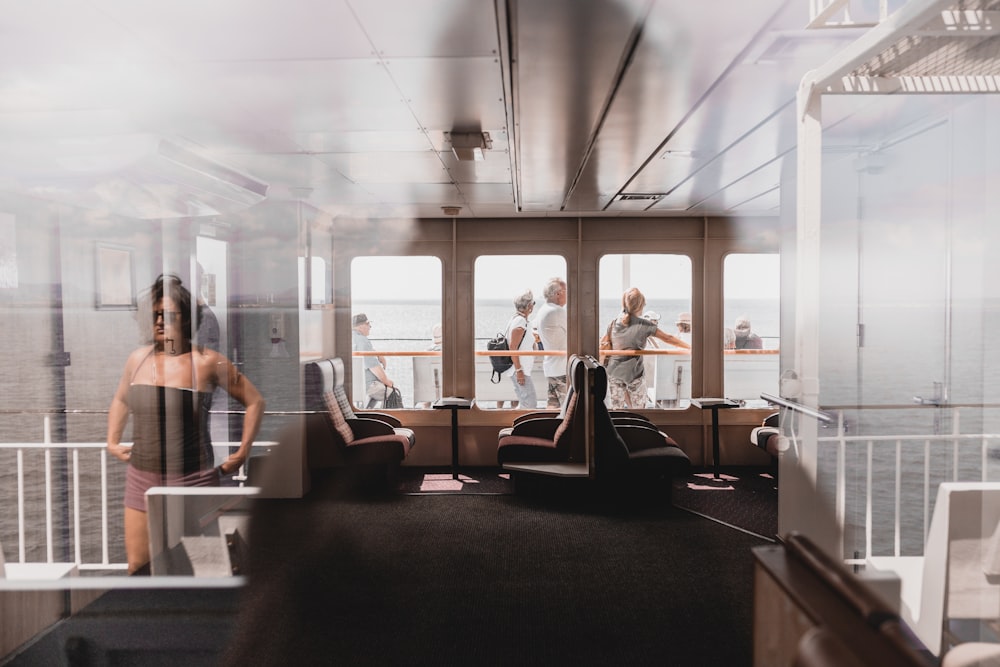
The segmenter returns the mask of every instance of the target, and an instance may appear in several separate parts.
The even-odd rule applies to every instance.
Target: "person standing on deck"
[[[394,386],[393,382],[388,376],[385,370],[386,361],[383,355],[367,355],[362,357],[362,364],[364,368],[366,393],[369,399],[368,408],[375,407],[377,403],[381,402]],[[352,337],[352,347],[354,351],[364,351],[371,352],[375,351],[369,337],[373,323],[368,319],[366,313],[359,313],[353,316],[352,323],[353,328]]]
[[[567,326],[566,304],[567,300],[567,284],[562,278],[554,277],[549,280],[543,291],[546,301],[540,310],[536,323],[542,349],[561,351],[561,354],[545,356],[543,362],[543,372],[547,379],[547,409],[560,409],[567,392],[566,366]]]

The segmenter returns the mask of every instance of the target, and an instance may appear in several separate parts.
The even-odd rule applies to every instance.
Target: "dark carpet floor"
[[[342,664],[347,665],[610,665],[750,665],[752,656],[752,548],[766,541],[675,508],[608,506],[586,496],[554,503],[552,499],[514,495],[390,495],[377,499],[356,499],[312,493],[308,505],[269,501],[251,528],[254,543],[250,583],[245,589],[232,640],[222,665]]]
[[[477,490],[494,483],[501,492],[366,492],[318,479],[306,500],[264,500],[257,505],[250,531],[249,582],[244,588],[215,591],[117,590],[60,624],[10,664],[110,664],[215,666],[354,665],[752,665],[753,547],[768,544],[764,538],[680,508],[699,499],[738,498],[759,482],[751,477],[716,481],[694,476],[674,489],[676,507],[654,502],[633,503],[560,488],[557,493],[510,493],[510,484],[491,470],[458,481]],[[422,478],[417,486],[448,480]]]
[[[674,482],[673,501],[676,506],[769,539],[775,539],[778,532],[778,483],[772,472],[757,468],[725,469],[717,479],[712,472],[697,472]]]
[[[673,502],[678,507],[772,540],[778,532],[777,498],[777,481],[772,472],[761,468],[730,468],[723,471],[717,479],[712,472],[697,471],[673,481]],[[407,494],[515,494],[515,485],[509,474],[498,468],[483,467],[461,469],[457,480],[453,478],[450,468],[429,468],[403,467],[398,474],[398,492]]]
[[[467,468],[459,471],[458,479],[454,479],[450,468],[428,468],[402,467],[398,474],[398,492],[407,494],[514,494],[514,485],[509,474],[498,468],[485,467]]]

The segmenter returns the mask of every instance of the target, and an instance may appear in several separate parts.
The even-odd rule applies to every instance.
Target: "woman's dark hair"
[[[151,289],[151,304],[161,303],[165,296],[169,296],[174,302],[180,311],[181,323],[181,329],[185,342],[191,342],[193,335],[191,318],[192,306],[192,299],[189,291],[178,276],[171,274],[161,274],[156,279]],[[197,308],[195,327],[200,324],[201,309]]]

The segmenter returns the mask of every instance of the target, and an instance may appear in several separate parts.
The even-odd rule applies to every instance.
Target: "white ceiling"
[[[137,217],[204,215],[226,208],[225,198],[201,196],[212,187],[162,172],[159,142],[185,147],[267,184],[269,199],[303,200],[335,215],[440,217],[444,206],[461,206],[461,217],[580,215],[776,214],[781,163],[795,145],[794,93],[802,76],[860,35],[857,29],[808,29],[808,0],[341,0],[173,0],[157,4],[131,0],[2,0],[0,19],[0,188]],[[483,162],[458,162],[450,151],[449,132],[488,131],[493,143]],[[236,196],[228,205],[243,206],[260,198]]]

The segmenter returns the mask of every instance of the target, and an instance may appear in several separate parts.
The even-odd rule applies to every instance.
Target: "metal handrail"
[[[809,407],[793,401],[766,393],[761,393],[760,398],[768,402],[794,411],[816,419],[824,423],[829,424],[835,421],[833,416],[829,414]]]

